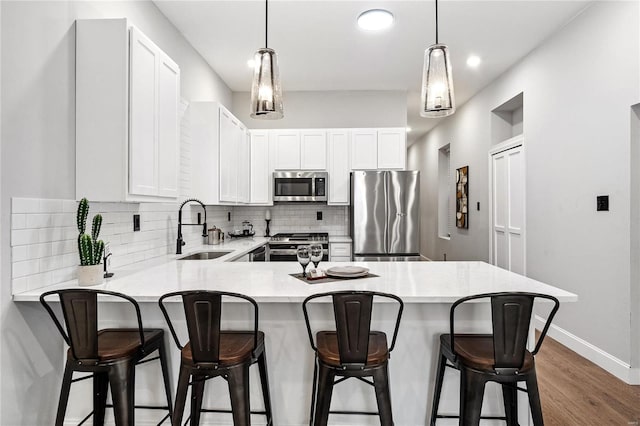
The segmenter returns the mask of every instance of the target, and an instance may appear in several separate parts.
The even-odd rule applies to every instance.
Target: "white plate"
[[[326,270],[327,275],[331,276],[340,277],[359,277],[368,275],[369,269],[367,268],[356,266],[339,266],[337,267],[333,267]]]

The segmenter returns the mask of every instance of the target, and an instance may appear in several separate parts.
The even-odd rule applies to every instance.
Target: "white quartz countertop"
[[[165,261],[144,268],[123,273],[119,271],[104,284],[90,287],[124,293],[141,302],[156,302],[162,294],[180,290],[205,289],[243,293],[262,303],[300,303],[308,296],[316,293],[349,289],[378,291],[396,294],[407,303],[450,303],[462,297],[474,294],[505,291],[524,291],[550,294],[565,302],[577,301],[576,295],[529,278],[499,268],[483,262],[353,262],[358,265],[367,267],[378,277],[309,284],[288,275],[301,272],[301,266],[295,262],[224,262],[224,258],[212,260],[177,260],[175,255]],[[253,239],[236,241],[217,246],[203,246],[207,249],[226,250],[234,243],[239,246],[229,258],[238,257],[264,244],[266,240]],[[13,295],[15,301],[37,301],[41,293],[53,289],[78,287],[73,281]],[[344,266],[345,263],[322,262],[319,267]]]

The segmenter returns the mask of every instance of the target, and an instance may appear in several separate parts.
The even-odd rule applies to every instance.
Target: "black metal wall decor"
[[[465,166],[456,170],[456,224],[457,228],[468,229],[468,166]]]

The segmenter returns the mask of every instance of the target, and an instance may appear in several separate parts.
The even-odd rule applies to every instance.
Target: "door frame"
[[[491,147],[488,152],[488,194],[489,200],[488,204],[489,208],[488,214],[489,226],[489,263],[494,265],[493,252],[493,227],[494,219],[493,176],[494,172],[493,167],[493,156],[520,146],[523,157],[523,176],[524,180],[523,185],[524,192],[523,197],[524,206],[523,207],[523,216],[524,232],[522,232],[523,244],[523,275],[527,276],[527,246],[526,242],[527,236],[526,204],[526,188],[527,174],[526,151],[524,141],[524,135],[520,134],[504,141]]]

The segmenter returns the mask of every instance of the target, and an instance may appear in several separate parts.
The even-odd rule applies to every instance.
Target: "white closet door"
[[[516,273],[525,274],[525,255],[524,232],[525,225],[524,166],[522,146],[518,146],[492,156],[492,172],[493,214],[492,233],[493,261],[495,265]]]

